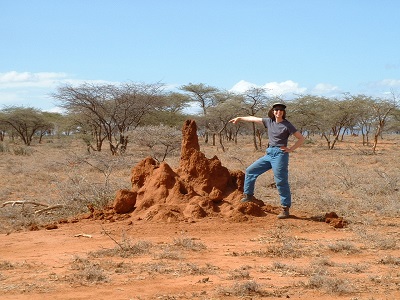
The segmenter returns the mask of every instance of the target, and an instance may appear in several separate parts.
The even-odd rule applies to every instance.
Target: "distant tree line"
[[[168,129],[179,130],[186,118],[195,118],[201,135],[206,143],[219,144],[223,151],[225,141],[236,141],[239,134],[251,134],[255,150],[261,147],[265,130],[255,124],[232,124],[228,121],[237,115],[266,116],[273,102],[285,102],[287,106],[287,117],[306,136],[319,136],[326,141],[327,148],[334,149],[336,143],[346,134],[361,135],[363,139],[363,145],[372,145],[373,153],[384,132],[400,133],[400,124],[399,97],[393,92],[386,98],[373,97],[361,94],[356,95],[344,94],[338,99],[312,95],[300,95],[289,101],[285,101],[279,97],[271,97],[265,88],[251,88],[241,93],[235,93],[219,89],[202,83],[198,84],[189,83],[180,87],[178,92],[166,92],[163,84],[125,83],[117,85],[107,84],[90,84],[86,83],[79,86],[65,85],[59,87],[53,95],[65,113],[56,113],[44,112],[34,108],[10,106],[0,110],[0,142],[7,136],[12,140],[19,139],[27,146],[31,145],[33,138],[37,136],[40,143],[44,135],[78,135],[85,141],[88,151],[102,151],[105,144],[114,156],[127,150],[131,138],[146,144],[149,148],[154,149],[154,144],[148,136],[152,136],[166,147],[163,157],[176,146],[172,146],[172,140],[176,140],[176,134]],[[195,103],[200,112],[190,112],[189,108]],[[161,138],[164,133],[172,138]],[[154,129],[158,127],[160,131]]]

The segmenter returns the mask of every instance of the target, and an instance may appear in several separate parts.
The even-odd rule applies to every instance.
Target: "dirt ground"
[[[299,211],[293,211],[291,219],[278,220],[272,212],[263,217],[253,217],[245,222],[233,222],[216,218],[208,218],[193,222],[151,222],[129,218],[122,221],[109,223],[97,220],[82,220],[77,223],[60,224],[57,229],[13,233],[0,236],[1,254],[0,283],[1,299],[226,299],[281,299],[400,299],[400,278],[397,270],[397,278],[388,279],[388,274],[396,272],[393,265],[377,264],[377,260],[388,255],[387,251],[372,252],[354,251],[348,246],[347,253],[331,251],[329,245],[338,241],[353,240],[354,234],[350,229],[336,229],[326,223],[310,219]],[[130,256],[106,254],[104,250],[118,249],[127,240],[132,246],[145,241],[152,245],[148,253],[134,253]],[[378,230],[390,227],[394,229],[398,228],[399,220],[386,220]],[[312,278],[323,281],[325,273],[337,281],[311,283],[310,273],[321,275]],[[193,242],[189,247],[181,247],[187,239]],[[101,266],[101,275],[95,272],[96,266]],[[397,250],[389,252],[393,256],[400,255]],[[5,262],[9,262],[8,269]]]

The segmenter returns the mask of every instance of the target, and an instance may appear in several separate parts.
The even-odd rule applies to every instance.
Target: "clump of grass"
[[[162,274],[170,274],[174,272],[175,271],[171,266],[164,262],[157,262],[155,263],[149,263],[141,264],[141,271],[147,272],[149,274],[157,273]]]
[[[0,270],[10,270],[15,268],[15,265],[8,261],[0,261]]]
[[[0,142],[0,153],[8,153],[10,151],[9,147],[6,143],[2,142]]]
[[[321,257],[316,259],[311,262],[311,266],[316,266],[331,267],[335,266],[335,263],[330,260],[326,257]]]
[[[294,266],[292,266],[279,262],[273,262],[272,267],[273,270],[278,271],[284,274],[284,275],[293,276],[303,275],[307,275],[312,272],[305,269]]]
[[[178,270],[179,274],[199,275],[214,274],[215,272],[215,267],[210,265],[209,264],[204,267],[201,267],[196,264],[192,263],[179,263],[178,265],[179,269]]]
[[[133,266],[123,261],[118,262],[110,261],[112,260],[108,260],[106,261],[102,261],[102,263],[101,265],[107,270],[113,271],[114,273],[121,274],[122,274],[134,271],[133,270]]]
[[[101,268],[99,264],[93,263],[86,259],[78,257],[75,257],[71,268],[78,271],[76,275],[75,276],[78,281],[82,280],[93,283],[101,282],[105,282],[108,281],[108,277],[104,274],[104,270]]]
[[[252,267],[246,266],[242,266],[242,267],[235,269],[229,272],[228,279],[231,280],[248,279],[250,279],[250,274],[248,270]]]
[[[12,150],[14,155],[21,156],[29,156],[33,154],[33,150],[27,146],[14,146]]]
[[[195,251],[199,251],[203,250],[207,248],[204,244],[200,242],[196,242],[195,239],[187,237],[178,237],[173,239],[173,245],[176,246],[181,247],[185,249]]]
[[[368,269],[369,266],[367,264],[363,264],[358,263],[354,264],[344,264],[338,265],[342,268],[344,273],[361,273]]]
[[[332,244],[328,244],[328,249],[336,253],[343,252],[347,254],[352,254],[360,252],[360,250],[357,246],[350,242],[346,241],[339,241],[337,242]]]
[[[267,235],[274,239],[279,240],[285,238],[287,238],[287,235],[289,231],[289,228],[283,224],[278,224],[277,226],[268,230]]]
[[[396,249],[398,248],[397,243],[397,239],[393,237],[389,236],[383,236],[379,234],[375,233],[368,233],[364,230],[359,228],[358,232],[357,232],[361,239],[368,244],[368,246],[372,247],[376,249],[385,250]]]
[[[348,294],[353,292],[353,289],[348,281],[340,278],[333,278],[326,276],[318,274],[312,276],[309,280],[308,284],[306,285],[308,288],[315,289],[322,289],[328,293],[332,294],[341,295]]]
[[[379,260],[380,265],[381,264],[388,265],[400,265],[400,257],[394,257],[390,255],[387,255]]]
[[[236,282],[233,286],[227,287],[222,287],[217,290],[221,294],[228,296],[244,297],[253,295],[260,294],[262,293],[260,284],[252,280],[248,280],[250,281],[240,282]]]
[[[157,259],[163,259],[178,260],[182,259],[182,254],[179,252],[171,248],[171,246],[167,245],[167,246],[162,248],[160,252],[155,254],[154,257]]]
[[[290,237],[285,237],[279,233],[280,238],[274,243],[269,243],[268,246],[264,249],[248,251],[243,252],[241,255],[246,256],[244,255],[249,255],[261,257],[284,257],[297,258],[307,254],[307,250],[300,244],[296,238]],[[259,238],[257,239],[263,243],[265,242],[265,238]]]
[[[123,238],[121,242],[117,242],[113,239],[117,244],[114,248],[108,249],[102,249],[94,252],[90,252],[89,255],[92,257],[113,256],[117,256],[125,258],[149,253],[152,247],[152,243],[148,241],[144,241],[140,240],[133,244],[129,239]]]
[[[268,251],[270,255],[270,256],[277,257],[286,257],[297,258],[302,256],[306,253],[305,251],[297,241],[293,238],[284,238],[279,241],[278,244],[274,244],[268,247]]]

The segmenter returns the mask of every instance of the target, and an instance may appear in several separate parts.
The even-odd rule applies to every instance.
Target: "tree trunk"
[[[372,149],[373,154],[377,153],[376,152],[376,148],[378,143],[378,139],[381,134],[383,130],[382,130],[384,125],[384,121],[381,120],[378,125],[377,129],[374,135],[374,141]]]
[[[253,143],[256,151],[257,150],[258,150],[257,140],[256,135],[256,127],[254,123],[252,123],[253,131]]]
[[[258,143],[260,150],[262,147],[262,135],[260,131],[260,130],[257,129],[257,133]]]
[[[219,141],[222,151],[225,152],[225,148],[223,144],[223,136],[221,131],[219,134]]]

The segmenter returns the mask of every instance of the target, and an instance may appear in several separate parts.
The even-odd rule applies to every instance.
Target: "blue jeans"
[[[280,202],[282,206],[291,207],[291,195],[289,183],[288,179],[288,175],[289,153],[285,152],[278,147],[269,147],[266,151],[266,155],[260,158],[248,167],[245,172],[244,193],[250,195],[254,195],[254,189],[256,180],[258,177],[260,175],[271,169],[273,170],[275,182],[280,196]]]

